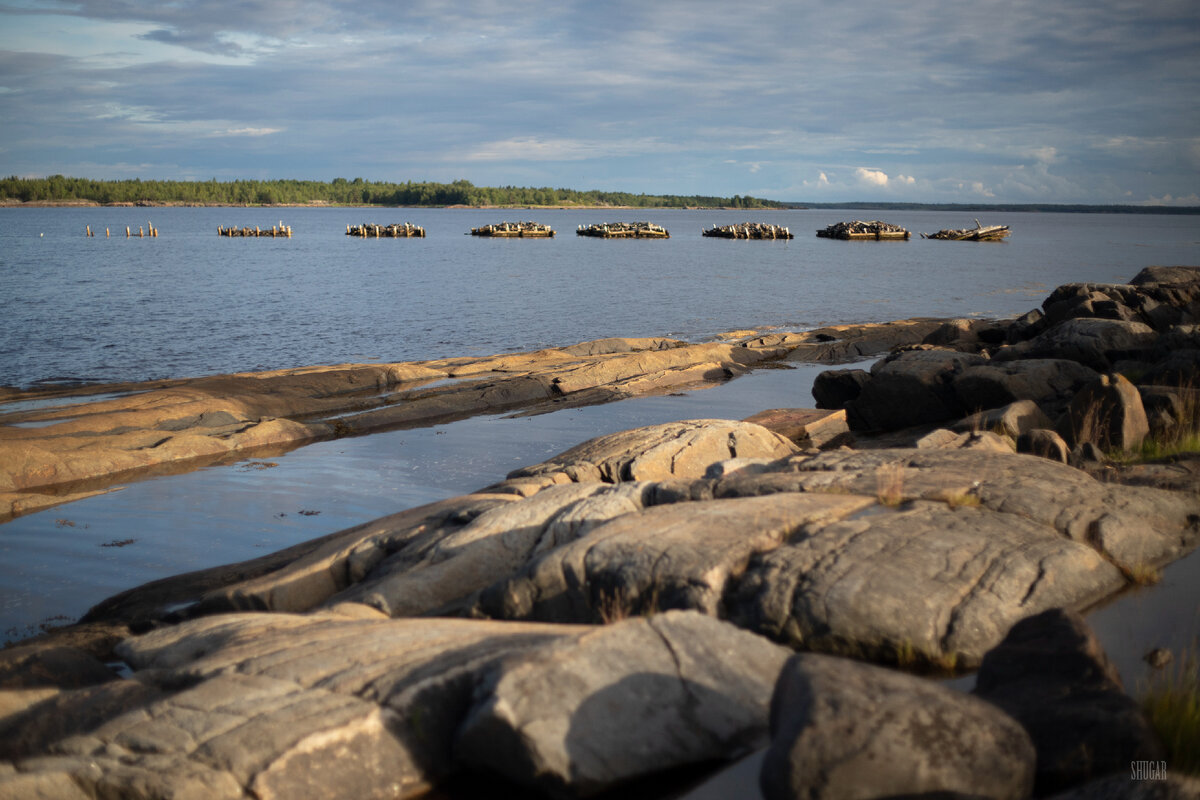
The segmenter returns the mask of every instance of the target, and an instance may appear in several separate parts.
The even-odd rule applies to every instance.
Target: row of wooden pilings
[[[136,238],[154,237],[158,237],[158,229],[154,227],[151,223],[147,223],[147,228],[143,229],[140,225],[137,234],[133,233],[130,226],[125,226],[126,238],[138,237]],[[89,224],[86,228],[86,237],[93,237],[96,235]],[[105,232],[106,238],[110,238],[111,234],[110,229],[106,227]]]

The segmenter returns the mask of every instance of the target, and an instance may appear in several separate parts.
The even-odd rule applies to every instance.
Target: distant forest
[[[181,181],[133,180],[103,181],[54,175],[46,178],[20,178],[13,176],[0,180],[0,199],[40,202],[89,201],[102,204],[131,203],[217,205],[263,205],[324,203],[332,205],[423,206],[591,206],[785,208],[787,204],[736,195],[731,197],[656,195],[530,187],[479,187],[464,179],[449,183],[416,182],[394,183],[337,178],[331,182],[288,180]]]

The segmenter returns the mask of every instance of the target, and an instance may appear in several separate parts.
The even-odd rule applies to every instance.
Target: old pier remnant
[[[944,229],[932,234],[921,233],[922,238],[943,240],[966,241],[1001,241],[1011,233],[1009,227],[1005,225],[982,226],[977,218],[975,228],[953,229]]]
[[[406,222],[388,225],[366,224],[366,223],[356,226],[347,225],[346,235],[368,238],[422,238],[426,236],[425,228]]]
[[[757,222],[745,222],[736,224],[720,226],[702,230],[702,236],[733,239],[793,239],[793,235],[787,227]]]
[[[911,233],[907,230],[900,226],[880,221],[863,221],[855,220],[848,222],[839,222],[816,232],[817,237],[845,240],[909,240]]]
[[[508,222],[495,223],[471,229],[470,234],[476,236],[508,238],[552,238],[556,233],[550,226],[532,222],[521,221],[516,223]]]
[[[292,238],[292,226],[286,226],[280,221],[279,225],[266,229],[256,226],[252,228],[248,227],[238,228],[231,227],[227,228],[219,227],[218,232],[219,236],[234,237],[269,237],[274,238],[279,237]]]
[[[648,222],[616,222],[614,223],[602,223],[585,226],[581,225],[577,228],[576,235],[603,238],[642,238],[665,239],[669,238],[669,232],[661,226]]]

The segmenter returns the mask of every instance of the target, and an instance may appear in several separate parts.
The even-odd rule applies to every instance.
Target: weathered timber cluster
[[[661,226],[648,222],[616,222],[614,223],[602,223],[585,226],[581,225],[577,227],[577,235],[604,238],[651,238],[664,239],[669,238],[669,232]]]
[[[235,237],[282,237],[291,238],[292,234],[292,230],[291,226],[284,226],[281,221],[278,226],[274,226],[269,229],[261,228],[257,226],[253,228],[245,227],[239,229],[232,227],[226,228],[218,227],[218,236]]]
[[[787,227],[763,223],[751,222],[719,226],[702,230],[702,236],[735,239],[790,239],[795,238]]]
[[[550,226],[532,222],[521,221],[516,223],[508,222],[495,223],[472,229],[469,235],[490,237],[513,238],[549,238],[554,236],[555,232]]]
[[[422,238],[426,235],[425,228],[406,222],[388,225],[364,224],[357,226],[347,225],[346,235],[371,238]]]
[[[975,228],[953,229],[944,229],[932,234],[921,233],[922,238],[943,240],[966,241],[999,241],[1009,236],[1010,230],[1008,226],[1000,225],[982,226],[977,218]]]
[[[817,237],[845,240],[871,239],[878,240],[909,240],[910,232],[900,226],[880,221],[864,221],[854,220],[849,222],[839,222],[816,232]]]

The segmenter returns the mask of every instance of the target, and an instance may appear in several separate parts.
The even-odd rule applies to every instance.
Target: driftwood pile
[[[347,225],[346,235],[350,236],[384,238],[410,238],[414,237],[421,238],[425,237],[425,228],[406,222],[388,225],[364,224],[357,226]]]
[[[548,225],[543,225],[538,223],[521,221],[514,223],[508,222],[496,223],[471,229],[470,235],[492,237],[523,238],[547,238],[555,236],[555,231]]]
[[[270,229],[264,229],[257,226],[253,228],[246,227],[240,228],[218,228],[218,235],[229,237],[281,237],[292,238],[292,230],[291,226],[284,226],[281,220],[278,226],[275,226]]]
[[[1002,225],[982,226],[977,218],[975,228],[957,229],[944,229],[932,234],[921,233],[922,238],[943,240],[966,241],[1000,241],[1009,235],[1010,231],[1009,227]]]
[[[721,226],[702,230],[702,236],[735,239],[790,239],[794,238],[787,227],[763,223],[751,222]]]
[[[880,221],[863,221],[855,220],[850,222],[839,222],[815,233],[819,237],[846,240],[868,239],[881,240],[906,240],[910,238],[910,232],[900,226]]]
[[[651,238],[664,239],[669,238],[669,232],[661,226],[648,222],[617,222],[613,223],[595,224],[587,226],[580,225],[577,229],[577,235],[604,238]]]

